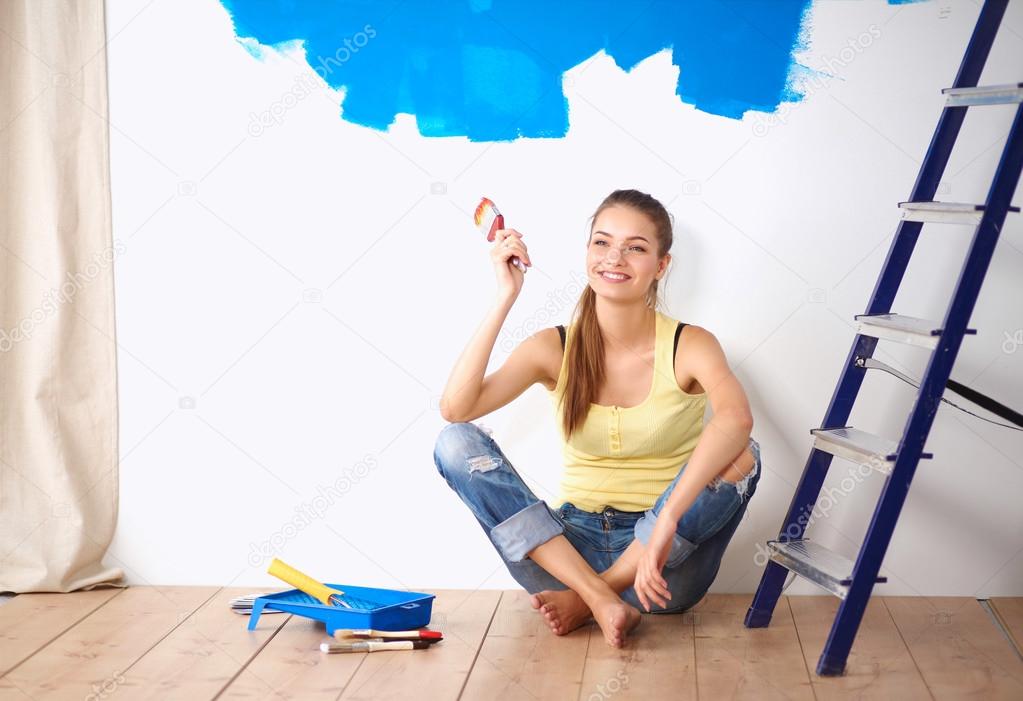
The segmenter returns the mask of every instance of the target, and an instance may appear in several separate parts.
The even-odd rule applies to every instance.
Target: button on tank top
[[[651,508],[690,457],[703,430],[707,393],[689,394],[679,387],[674,370],[674,334],[679,322],[656,310],[654,367],[652,386],[645,400],[634,407],[609,406],[592,403],[584,422],[566,441],[559,405],[567,383],[567,361],[572,340],[571,329],[567,330],[565,350],[557,383],[553,390],[548,390],[562,443],[564,470],[560,487],[560,499],[582,510],[597,512],[608,506],[625,511],[641,511]]]

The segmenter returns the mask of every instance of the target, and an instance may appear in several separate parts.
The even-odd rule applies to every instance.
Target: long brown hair
[[[577,322],[571,328],[569,339],[566,386],[562,401],[562,426],[567,437],[583,423],[605,377],[604,354],[604,342],[599,328],[595,310],[596,293],[588,283],[573,311],[573,317]],[[635,190],[615,190],[603,200],[591,217],[591,229],[587,244],[592,236],[592,228],[601,212],[610,206],[628,206],[646,216],[655,226],[659,259],[670,250],[673,240],[673,219],[664,206],[651,195]],[[659,280],[655,279],[647,293],[647,304],[655,310],[658,302],[657,292]]]

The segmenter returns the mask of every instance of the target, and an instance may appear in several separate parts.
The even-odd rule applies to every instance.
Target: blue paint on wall
[[[520,137],[564,137],[569,125],[568,102],[562,89],[563,73],[603,50],[626,72],[663,49],[671,49],[672,63],[680,68],[676,92],[682,101],[710,114],[738,120],[747,110],[774,111],[780,102],[801,99],[789,81],[793,53],[803,47],[803,18],[811,0],[731,0],[637,3],[614,0],[518,0],[437,0],[430,2],[383,0],[221,0],[233,19],[236,35],[257,59],[262,53],[257,44],[275,46],[301,40],[309,63],[332,88],[344,88],[343,119],[385,131],[398,113],[414,113],[420,133],[427,136],[465,136],[474,141],[510,140]]]

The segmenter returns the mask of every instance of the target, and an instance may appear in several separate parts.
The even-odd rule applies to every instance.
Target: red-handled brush
[[[387,639],[422,640],[439,640],[444,637],[441,631],[422,629],[399,631],[386,631],[370,629],[336,629],[332,636],[339,640],[346,640],[376,638]]]
[[[475,210],[474,219],[475,224],[486,237],[490,243],[495,240],[497,230],[505,228],[503,216],[490,199],[483,197]],[[524,273],[527,271],[527,266],[516,256],[511,258],[511,262]]]

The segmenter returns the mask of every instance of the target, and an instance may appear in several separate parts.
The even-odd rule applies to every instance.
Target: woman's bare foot
[[[551,630],[557,635],[564,635],[576,629],[592,618],[591,610],[575,591],[569,590],[546,590],[530,597],[532,607],[542,614]]]
[[[629,632],[637,626],[641,619],[641,613],[634,607],[626,603],[616,596],[603,598],[594,603],[591,609],[594,618],[600,627],[608,644],[614,647],[622,647]]]
[[[600,627],[608,644],[620,648],[624,643],[628,633],[638,625],[642,617],[639,611],[616,596],[610,596],[599,599],[592,610],[574,590],[547,590],[530,597],[532,607],[542,614],[551,630],[557,635],[564,635],[576,629],[592,617]]]

